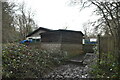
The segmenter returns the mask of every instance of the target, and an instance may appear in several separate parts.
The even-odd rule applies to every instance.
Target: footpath
[[[56,68],[51,72],[44,76],[46,78],[58,78],[62,79],[67,78],[91,78],[91,75],[89,73],[90,70],[92,70],[90,67],[90,66],[95,64],[96,55],[93,53],[86,53],[85,55],[81,55],[77,57],[70,59],[67,63]]]

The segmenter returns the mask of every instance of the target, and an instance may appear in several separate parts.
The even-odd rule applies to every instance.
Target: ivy
[[[60,64],[61,62],[61,60],[63,60],[65,56],[63,54],[59,53],[48,52],[44,50],[34,49],[30,48],[25,45],[21,44],[17,44],[11,43],[13,44],[4,44],[3,46],[2,53],[3,73],[2,72],[3,76],[3,77],[12,78],[14,77],[19,78],[34,78],[43,77],[46,72],[50,70],[55,66]]]

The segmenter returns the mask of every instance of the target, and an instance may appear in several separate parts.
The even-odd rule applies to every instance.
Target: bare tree
[[[17,26],[20,33],[20,35],[21,39],[25,39],[26,38],[26,34],[27,36],[31,31],[32,33],[33,28],[37,27],[36,26],[36,24],[33,17],[34,17],[34,15],[31,10],[32,9],[27,10],[25,6],[25,3],[24,2],[18,6],[18,12],[20,13],[15,15],[15,20],[14,21]]]
[[[92,33],[93,31],[91,26],[93,25],[93,22],[87,21],[89,22],[85,22],[83,25],[83,29],[85,37],[94,36],[96,35]],[[94,33],[95,33],[95,32],[94,31]]]
[[[109,1],[105,2],[107,1],[95,0],[71,0],[71,3],[76,4],[80,4],[81,6],[81,10],[89,6],[93,6],[92,5],[96,7],[96,11],[95,11],[97,15],[99,15],[102,17],[98,20],[100,20],[98,25],[94,27],[96,28],[94,29],[98,29],[102,27],[102,31],[104,29],[113,36],[115,40],[114,39],[116,47],[115,50],[118,55],[118,62],[120,66],[120,41],[119,43],[120,39],[120,1],[118,0],[113,0]]]
[[[37,27],[37,26],[34,19],[34,15],[31,9],[26,9],[26,5],[25,7],[26,4],[23,2],[22,4],[18,4],[18,6],[15,2],[11,2],[7,1],[2,3],[3,4],[2,7],[2,25],[3,23],[2,28],[2,36],[3,34],[2,38],[2,41],[5,42],[12,42],[25,39],[28,34],[33,31],[33,29]]]

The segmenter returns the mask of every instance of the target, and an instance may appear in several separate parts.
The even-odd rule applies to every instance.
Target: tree
[[[92,34],[91,30],[92,32],[92,28],[90,28],[93,24],[93,23],[89,21],[83,24],[83,26],[84,36],[87,37],[94,36],[96,35]]]
[[[10,4],[7,2],[2,2],[2,41],[3,43],[8,42],[12,42],[16,40],[17,34],[16,35],[17,31],[16,33],[15,28],[13,24],[13,18],[14,20],[13,15],[14,12],[13,9],[15,5],[14,4]]]
[[[75,4],[79,4],[81,5],[81,9],[83,9],[89,6],[93,6],[92,5],[96,7],[96,11],[95,11],[97,15],[99,15],[102,17],[99,19],[99,23],[101,23],[96,26],[95,25],[95,29],[99,29],[101,26],[103,31],[104,28],[106,32],[107,30],[107,34],[108,33],[112,36],[113,36],[115,40],[114,39],[116,47],[115,49],[115,53],[116,53],[118,57],[119,69],[120,71],[120,41],[119,43],[120,39],[120,1],[118,0],[113,0],[106,2],[107,1],[95,0],[72,0],[71,3]]]
[[[16,26],[17,26],[20,33],[20,36],[22,40],[26,38],[26,34],[27,35],[34,30],[32,29],[36,27],[36,24],[33,18],[34,16],[34,15],[31,11],[31,9],[27,10],[26,10],[24,1],[22,4],[18,5],[18,10],[19,14],[16,13],[14,23],[15,21]]]
[[[34,17],[34,15],[31,10],[32,9],[27,10],[25,6],[25,3],[19,4],[18,5],[14,2],[5,1],[7,2],[3,2],[2,5],[2,25],[3,23],[2,28],[2,35],[3,39],[2,37],[2,42],[6,43],[7,42],[12,42],[25,39],[28,34],[33,31],[33,29],[37,27],[37,26],[33,17]]]

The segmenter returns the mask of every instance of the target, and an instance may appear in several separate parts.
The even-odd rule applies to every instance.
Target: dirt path
[[[62,65],[54,70],[54,71],[45,76],[47,78],[89,78],[90,77],[88,73],[87,72],[87,67],[88,66],[84,67],[77,65],[72,64],[68,64],[66,65]]]
[[[90,66],[89,62],[90,64],[93,59],[93,57],[96,57],[94,56],[90,54],[90,55],[85,57],[84,59],[85,59],[83,63],[84,63],[88,64],[86,65],[82,66],[84,65],[79,65],[78,63],[72,64],[74,63],[70,63],[63,65],[59,66],[58,68],[54,69],[55,70],[51,72],[47,75],[45,75],[45,78],[91,78],[89,72],[91,70],[89,66]],[[72,60],[76,60],[79,61],[79,57],[75,58],[77,59],[73,58]]]

